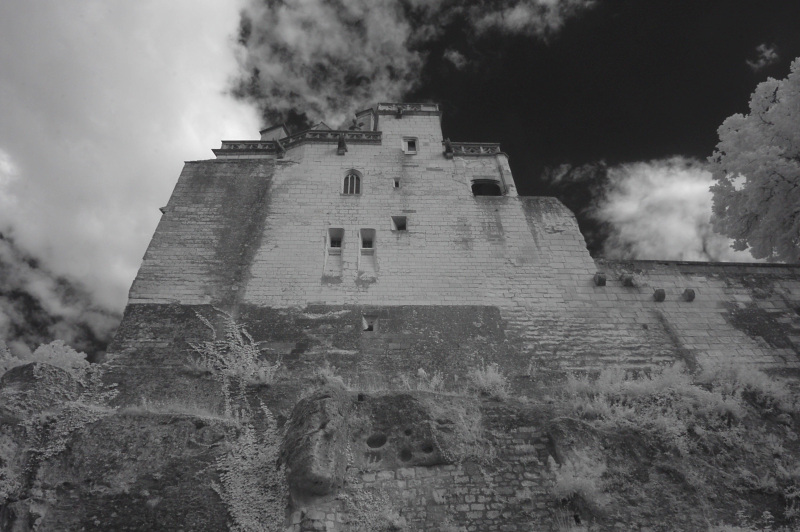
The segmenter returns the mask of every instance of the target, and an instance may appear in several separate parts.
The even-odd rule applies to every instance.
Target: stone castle
[[[589,255],[573,214],[554,198],[518,196],[506,154],[495,144],[443,140],[438,105],[383,103],[357,114],[350,130],[332,130],[324,123],[292,135],[282,126],[262,130],[260,140],[224,141],[213,159],[186,163],[133,284],[123,321],[110,349],[104,380],[117,385],[116,405],[186,406],[182,415],[124,417],[88,436],[126,449],[128,464],[109,466],[123,486],[92,491],[98,499],[76,509],[64,500],[89,498],[78,480],[58,494],[47,522],[78,523],[86,530],[216,530],[228,528],[302,531],[376,529],[529,531],[532,522],[546,522],[552,506],[546,497],[553,435],[543,430],[543,414],[459,392],[472,369],[492,367],[506,377],[512,396],[535,398],[542,376],[617,367],[642,370],[679,361],[690,368],[729,360],[765,369],[800,370],[800,267],[787,265],[595,260]],[[252,355],[273,372],[260,383],[237,381],[231,363],[208,364],[209,355],[215,353]],[[213,417],[249,419],[261,452],[245,446],[226,451],[223,444],[242,432]],[[58,471],[77,477],[88,467],[73,459]],[[225,460],[223,453],[263,464],[241,469]],[[92,460],[115,465],[113,450],[100,448]],[[483,466],[479,454],[488,453],[504,467]],[[199,357],[207,364],[194,372],[186,363]]]
[[[130,292],[129,306],[115,349],[144,348],[139,338],[127,336],[128,328],[155,309],[213,305],[258,313],[311,309],[316,314],[347,309],[327,333],[272,348],[276,354],[303,359],[308,350],[323,350],[352,327],[348,348],[358,346],[358,354],[330,361],[359,375],[407,367],[450,370],[481,358],[526,367],[528,363],[564,369],[584,369],[612,363],[628,366],[650,365],[679,358],[694,363],[719,358],[741,358],[760,366],[799,367],[800,332],[796,326],[800,299],[799,270],[796,266],[756,264],[715,264],[666,261],[604,262],[590,258],[573,215],[556,198],[518,197],[507,158],[498,144],[442,141],[440,110],[436,104],[381,104],[356,116],[359,129],[333,131],[324,125],[290,136],[282,126],[264,130],[260,141],[224,141],[214,160],[187,162]],[[427,349],[436,344],[436,357]]]

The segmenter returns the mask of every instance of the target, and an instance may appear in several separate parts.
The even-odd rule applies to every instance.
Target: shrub
[[[332,385],[345,388],[348,388],[341,376],[336,373],[336,368],[333,366],[326,360],[323,364],[315,369],[314,373],[313,380],[322,385]]]
[[[67,371],[80,380],[84,379],[89,363],[86,359],[86,354],[75,350],[60,340],[56,340],[48,344],[42,344],[27,358],[18,358],[11,353],[4,342],[0,341],[0,375],[14,367],[34,362],[40,362],[55,366]]]
[[[601,477],[606,471],[606,463],[600,458],[592,455],[586,450],[576,450],[561,464],[557,464],[551,455],[548,459],[548,465],[555,478],[555,482],[551,493],[558,500],[570,500],[579,497],[584,502],[596,510],[608,505],[609,497],[603,493],[603,489]]]
[[[698,382],[709,386],[727,396],[749,400],[758,406],[767,410],[790,413],[800,412],[800,405],[797,398],[784,383],[769,376],[756,368],[730,362],[708,365],[698,376]]]
[[[227,452],[221,453],[217,459],[216,464],[220,482],[212,484],[212,488],[217,492],[227,508],[230,519],[230,530],[237,532],[275,532],[284,530],[283,524],[288,492],[284,471],[279,462],[281,435],[269,410],[262,405],[267,424],[265,431],[257,432],[251,424],[245,424],[236,437],[227,440]]]
[[[486,364],[482,362],[478,368],[474,368],[469,371],[468,377],[474,386],[481,394],[496,397],[500,399],[505,399],[509,396],[507,379],[501,372],[497,363]]]
[[[416,378],[413,378],[405,374],[400,376],[403,387],[407,390],[415,390],[433,392],[443,392],[445,388],[444,385],[444,376],[440,371],[436,371],[431,375],[422,368],[418,368]]]
[[[739,398],[734,395],[726,395],[713,388],[696,386],[682,365],[676,365],[655,369],[649,373],[628,371],[618,368],[605,369],[594,379],[587,376],[569,376],[564,391],[571,409],[584,419],[590,420],[600,427],[613,428],[625,426],[639,430],[647,430],[685,455],[695,443],[688,436],[690,432],[698,436],[706,435],[708,430],[725,433],[725,437],[734,437],[732,423],[744,416],[744,410]]]
[[[196,313],[197,317],[212,331],[212,340],[189,344],[196,356],[189,362],[190,370],[239,378],[251,384],[273,384],[277,374],[283,364],[279,357],[273,364],[261,359],[259,349],[252,337],[242,324],[237,324],[231,315],[218,309],[214,309],[221,315],[224,325],[224,339],[219,339],[212,323],[200,313]]]

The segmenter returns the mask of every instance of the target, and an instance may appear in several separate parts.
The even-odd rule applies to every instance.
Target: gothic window
[[[343,194],[350,195],[358,195],[361,193],[360,186],[360,176],[356,171],[351,171],[346,174],[344,179]]]

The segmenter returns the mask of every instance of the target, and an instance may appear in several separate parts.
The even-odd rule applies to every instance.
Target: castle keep
[[[102,381],[114,388],[113,411],[70,426],[67,451],[45,456],[37,468],[37,493],[0,511],[0,525],[38,519],[40,530],[311,530],[507,531],[556,530],[552,464],[560,463],[587,423],[552,425],[552,400],[541,391],[566,374],[618,367],[640,371],[677,363],[693,369],[726,362],[789,373],[800,369],[800,267],[788,265],[593,260],[572,214],[555,198],[518,196],[508,161],[499,144],[443,140],[438,105],[383,103],[357,114],[349,130],[331,130],[325,123],[292,135],[282,125],[263,130],[260,139],[223,141],[213,159],[186,163],[133,283],[123,321],[110,348]],[[468,387],[471,371],[497,372],[507,380],[505,400]],[[59,375],[49,373],[37,382],[74,399]],[[573,506],[568,517],[579,523],[585,509]],[[685,526],[672,523],[673,529],[696,530],[689,517]],[[624,531],[638,529],[620,517]],[[691,496],[677,506],[694,507]]]
[[[125,348],[127,325],[137,322],[137,309],[214,305],[234,311],[290,313],[309,308],[316,314],[348,309],[326,334],[273,348],[276,354],[298,356],[352,330],[359,355],[335,362],[360,374],[373,370],[385,375],[386,366],[449,369],[503,352],[498,362],[527,367],[529,363],[566,369],[594,367],[606,364],[649,365],[682,357],[691,363],[718,358],[742,357],[761,366],[797,366],[800,334],[795,326],[800,298],[796,266],[686,263],[650,260],[627,263],[594,262],[572,215],[556,198],[518,196],[506,156],[498,144],[445,142],[442,138],[440,110],[436,104],[381,104],[356,115],[356,130],[332,131],[324,125],[288,137],[283,127],[264,130],[260,141],[224,141],[212,160],[187,162],[131,289],[126,320],[115,346]],[[416,346],[434,342],[443,353],[417,356]]]

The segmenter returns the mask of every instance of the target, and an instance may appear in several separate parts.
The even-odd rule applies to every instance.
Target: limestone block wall
[[[227,159],[187,163],[132,289],[130,303],[173,302],[188,304],[247,302],[259,306],[282,307],[312,304],[467,305],[501,305],[516,297],[555,300],[567,303],[574,276],[591,276],[594,268],[572,214],[553,198],[517,198],[505,155],[446,158],[443,153],[438,115],[404,116],[380,115],[379,127],[383,135],[382,145],[351,144],[344,156],[337,155],[335,144],[304,144],[288,151],[283,159]],[[509,194],[499,197],[473,197],[471,179],[500,175],[509,186]],[[360,195],[342,194],[343,177],[354,169],[360,176]],[[344,237],[336,255],[329,253],[328,238],[330,228],[343,230]],[[374,248],[368,253],[361,250],[361,229],[374,233]],[[404,136],[417,139],[416,154],[406,154],[403,149]],[[392,217],[405,217],[406,230],[393,227]]]
[[[606,287],[595,289],[592,294],[593,300],[610,302],[615,305],[613,323],[636,323],[643,328],[659,323],[668,329],[676,347],[701,364],[730,361],[756,365],[763,368],[800,368],[800,265],[713,263],[665,261],[642,261],[622,262],[598,261],[598,267],[606,272],[608,281]],[[654,292],[657,288],[665,291],[665,300],[659,303],[654,300]],[[635,287],[624,286],[622,278],[627,275],[632,277]],[[690,302],[683,296],[686,289],[694,291],[694,299]]]
[[[336,143],[306,143],[289,149],[283,158],[225,159],[187,162],[131,290],[130,306],[144,304],[217,305],[237,313],[244,308],[289,308],[352,309],[359,325],[379,309],[429,307],[441,308],[476,307],[496,309],[508,344],[509,372],[519,373],[519,365],[551,370],[595,369],[612,364],[637,367],[683,360],[690,365],[715,360],[742,359],[763,367],[797,367],[800,270],[791,266],[696,264],[663,262],[595,263],[588,253],[573,214],[554,198],[517,197],[505,155],[444,157],[437,113],[408,114],[400,118],[384,111],[377,115],[382,144],[350,144],[345,155],[338,155]],[[510,186],[508,194],[499,197],[473,196],[470,181],[499,175]],[[343,179],[352,170],[360,176],[360,194],[343,194]],[[607,284],[599,287],[592,279],[596,271],[606,272]],[[405,153],[403,139],[416,139],[415,154]],[[652,294],[657,287],[665,290],[665,302],[656,302]],[[366,354],[379,332],[355,350]],[[392,326],[404,334],[418,332],[400,322]],[[692,302],[680,297],[686,287],[696,291]],[[341,239],[341,247],[331,247],[331,228]],[[373,240],[371,249],[362,250],[363,233]],[[392,217],[405,219],[405,230],[399,230]],[[390,342],[402,352],[403,336]],[[624,274],[635,280],[632,287],[624,285]]]
[[[246,278],[252,252],[261,236],[261,229],[270,205],[268,192],[275,165],[274,159],[232,161],[218,160],[187,162],[160,221],[129,294],[129,304],[157,302],[170,303],[203,304],[214,301],[221,305],[233,303]]]

